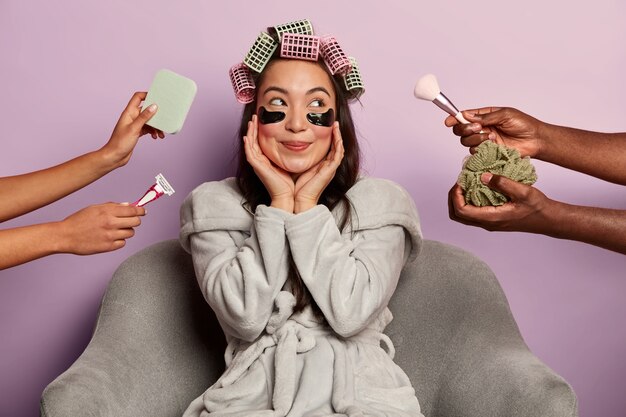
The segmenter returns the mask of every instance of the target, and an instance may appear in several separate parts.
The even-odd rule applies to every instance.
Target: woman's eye
[[[285,105],[285,103],[282,99],[278,98],[273,98],[275,99],[270,100],[270,105],[280,106]]]
[[[315,99],[317,100],[313,100],[309,105],[311,107],[322,107],[324,106],[324,102],[321,100]]]

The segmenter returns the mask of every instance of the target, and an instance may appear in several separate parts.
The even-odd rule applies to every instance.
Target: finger
[[[246,136],[250,138],[253,136],[253,119],[249,120],[247,126]],[[254,116],[253,117],[254,119]]]
[[[120,228],[115,232],[113,236],[115,240],[116,241],[129,239],[135,236],[135,232],[133,228]]]
[[[449,190],[448,195],[448,206],[449,218],[456,221],[458,217],[456,211],[456,195],[458,184],[456,184]]]
[[[334,139],[332,149],[333,154],[331,159],[338,167],[341,162],[343,158],[345,153],[345,149],[343,145],[343,140],[338,122],[336,121],[333,129]]]
[[[147,213],[146,208],[133,205],[127,203],[119,204],[112,203],[113,205],[113,209],[112,214],[118,218],[133,217],[139,216],[143,216]]]
[[[470,117],[471,121],[479,123],[483,126],[492,126],[500,124],[504,120],[510,115],[508,108],[492,107],[481,109],[475,115]]]
[[[450,219],[465,224],[471,224],[465,220],[461,214],[462,209],[467,205],[463,192],[462,188],[456,183],[450,190],[448,194],[448,207],[449,215]]]
[[[246,159],[251,166],[256,170],[259,166],[259,156],[253,145],[250,137],[246,136],[242,139],[244,139],[244,150],[246,157]]]
[[[487,107],[486,107],[470,109],[463,110],[462,113],[466,119],[476,119],[483,115],[489,114],[489,113],[497,111],[501,109],[500,107],[491,106]]]
[[[116,231],[128,229],[138,227],[141,225],[141,219],[138,217],[118,217],[112,219],[109,224],[109,229]]]
[[[120,240],[114,240],[116,241],[112,242],[111,247],[109,251],[112,251],[117,250],[122,248],[126,245],[126,241],[122,239],[118,239]]]
[[[260,146],[258,139],[258,131],[253,118],[252,125],[252,131],[251,144],[253,149],[258,156],[263,155],[263,152]]]
[[[153,127],[148,125],[144,125],[142,129],[142,135],[148,133],[155,139],[156,139],[161,131]]]
[[[483,173],[481,176],[481,181],[489,187],[509,197],[513,201],[524,199],[532,187],[531,186],[514,181],[506,177],[489,173]]]
[[[493,220],[494,214],[494,207],[477,207],[467,203],[465,199],[464,192],[458,184],[455,184],[450,191],[448,197],[449,213],[449,217],[453,220],[465,225],[477,227],[485,228],[488,223]]]
[[[248,151],[247,153],[252,150],[252,146],[253,128],[253,121],[251,120],[249,121],[248,121],[246,134],[243,139],[244,139],[244,148]]]
[[[477,123],[472,123],[468,124],[458,124],[453,126],[453,133],[458,136],[464,137],[465,136],[469,136],[480,132],[483,128],[481,124]]]
[[[488,132],[480,134],[474,134],[469,136],[461,137],[460,142],[463,146],[470,147],[475,147],[488,140],[491,140],[492,136],[495,138],[495,136]]]
[[[258,136],[258,118],[256,114],[255,113],[252,117],[253,132],[252,133],[255,141],[257,140]]]
[[[125,109],[125,112],[134,111],[141,103],[146,97],[147,96],[147,92],[135,92],[131,98],[128,104]]]
[[[451,127],[456,125],[460,123],[454,116],[448,116],[444,121],[445,126],[447,127]]]
[[[132,123],[136,130],[136,131],[140,131],[144,127],[145,123],[151,119],[157,111],[158,107],[156,103],[153,103],[140,113]]]

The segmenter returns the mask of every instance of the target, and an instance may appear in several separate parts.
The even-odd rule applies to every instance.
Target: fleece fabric
[[[330,211],[322,204],[297,215],[261,204],[253,213],[249,210],[233,178],[221,181],[205,183],[190,193],[181,207],[180,243],[192,256],[197,279],[206,300],[215,312],[228,343],[225,354],[226,370],[216,383],[190,404],[183,416],[422,416],[417,398],[408,377],[393,361],[394,347],[383,331],[393,317],[387,306],[405,263],[419,252],[422,240],[417,212],[411,196],[401,187],[387,180],[362,177],[347,194],[352,206],[352,220],[343,231],[337,225],[343,215],[342,209]],[[290,256],[323,317],[318,319],[310,305],[296,314],[293,310],[295,303],[288,278]]]

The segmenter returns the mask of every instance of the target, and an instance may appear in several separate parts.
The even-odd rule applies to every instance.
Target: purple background
[[[226,70],[241,59],[259,32],[267,26],[310,17],[318,34],[334,33],[348,53],[358,58],[367,88],[362,104],[353,107],[370,175],[391,178],[406,187],[417,201],[425,237],[458,245],[483,258],[498,275],[524,337],[535,354],[572,384],[578,395],[582,416],[622,416],[626,406],[624,394],[626,337],[623,324],[626,313],[626,257],[579,243],[517,233],[490,233],[449,221],[447,211],[447,193],[456,178],[466,151],[443,124],[445,114],[432,104],[412,98],[414,82],[426,72],[437,74],[442,90],[461,108],[492,105],[515,106],[545,121],[592,130],[623,131],[626,60],[626,2],[598,0],[581,7],[574,2],[534,0],[505,5],[501,1],[439,2],[391,1],[386,2],[338,1],[297,2],[287,1],[238,2],[114,0],[95,2],[76,0],[58,2],[3,0],[0,4],[0,120],[1,124],[0,177],[44,168],[103,146],[133,91],[147,89],[156,71],[165,67],[196,80],[199,91],[182,132],[158,142],[142,138],[129,165],[55,204],[1,226],[6,228],[61,219],[87,205],[108,201],[134,201],[151,185],[157,173],[163,172],[177,192],[152,204],[137,235],[120,251],[88,257],[58,255],[0,272],[0,416],[36,417],[41,390],[78,357],[88,342],[101,296],[113,272],[122,260],[150,244],[177,236],[179,204],[196,185],[232,174],[231,157],[241,107],[234,100]],[[538,187],[552,198],[577,204],[626,209],[624,188],[537,161]]]

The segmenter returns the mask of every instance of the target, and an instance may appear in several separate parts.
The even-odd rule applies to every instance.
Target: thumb
[[[153,103],[141,112],[133,122],[133,123],[137,128],[141,129],[145,123],[151,119],[157,111],[158,107],[156,103]]]
[[[509,197],[513,200],[519,200],[526,194],[527,190],[531,186],[520,183],[503,176],[485,172],[480,177],[481,181],[490,188],[503,194]]]
[[[467,120],[471,122],[475,122],[479,123],[484,126],[491,126],[500,124],[501,122],[505,120],[507,116],[507,112],[505,108],[500,108],[492,107],[486,112],[474,112],[472,115],[472,112],[466,112],[470,114],[464,114]]]

